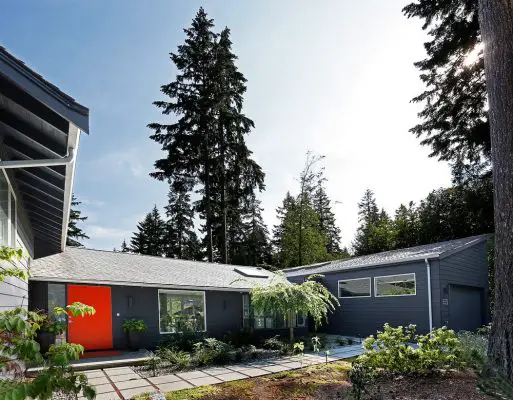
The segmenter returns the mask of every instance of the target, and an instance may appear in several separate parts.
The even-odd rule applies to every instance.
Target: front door
[[[80,344],[87,350],[100,350],[112,348],[112,319],[111,296],[111,288],[106,286],[72,285],[67,285],[67,303],[71,304],[75,302],[80,302],[93,307],[96,311],[95,315],[80,317],[69,317],[68,330],[68,342]]]

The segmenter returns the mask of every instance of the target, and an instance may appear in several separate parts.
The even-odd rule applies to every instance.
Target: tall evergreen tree
[[[326,250],[328,254],[334,255],[341,254],[342,250],[340,246],[340,242],[341,238],[340,233],[340,229],[336,224],[335,216],[331,209],[331,202],[323,185],[319,185],[313,196],[313,206],[319,217],[319,226],[321,231],[327,238]]]
[[[359,210],[358,212],[360,225],[357,232],[353,245],[356,256],[371,254],[375,252],[375,245],[374,247],[372,237],[374,229],[378,224],[380,220],[380,214],[373,191],[367,188],[358,206]]]
[[[125,239],[124,238],[121,244],[120,251],[123,252],[129,252],[130,250],[130,249],[127,244]]]
[[[487,106],[487,93],[484,71],[484,63],[478,17],[477,0],[417,0],[405,7],[403,11],[407,17],[417,17],[424,21],[423,30],[427,30],[430,38],[424,45],[427,55],[425,59],[415,63],[421,74],[420,77],[427,89],[412,101],[421,103],[425,106],[419,115],[422,121],[410,130],[418,137],[423,137],[422,144],[431,146],[433,156],[458,164],[478,164],[489,166],[491,144]]]
[[[166,257],[182,259],[197,259],[202,257],[198,251],[200,247],[197,236],[194,229],[194,211],[190,202],[190,197],[188,193],[184,192],[176,192],[171,186],[168,195],[168,203],[165,208],[167,217],[166,228],[166,249],[165,253]]]
[[[162,219],[156,205],[155,205],[151,212],[147,214],[142,222],[138,223],[137,227],[138,231],[134,233],[131,239],[131,251],[138,254],[158,256],[164,256],[166,249],[166,228],[165,223]]]
[[[282,247],[283,238],[285,230],[285,218],[287,214],[295,204],[295,200],[291,193],[287,192],[281,206],[276,209],[278,224],[273,227],[273,237],[271,242],[274,255],[274,259],[273,264],[279,268],[283,268],[284,262],[283,245]]]
[[[87,220],[88,216],[83,216],[81,211],[76,208],[82,204],[73,193],[72,196],[71,206],[69,219],[66,246],[78,247],[83,246],[80,240],[85,239],[89,239],[89,236],[86,235],[82,228],[78,226],[79,223]]]
[[[235,65],[236,58],[231,49],[230,31],[226,28],[219,35],[213,32],[214,24],[201,7],[190,28],[185,30],[187,40],[170,56],[179,72],[175,81],[162,87],[162,91],[171,101],[159,101],[154,103],[165,114],[173,113],[179,117],[176,123],[169,125],[154,123],[148,126],[156,131],[150,137],[162,145],[162,149],[167,152],[168,157],[155,162],[156,171],[151,175],[158,179],[171,178],[175,190],[188,192],[199,184],[200,199],[195,206],[204,220],[205,245],[208,260],[228,262],[230,257],[229,245],[231,240],[236,244],[242,232],[241,208],[243,203],[249,199],[256,189],[262,190],[264,177],[262,170],[251,158],[251,152],[246,146],[244,136],[249,133],[254,124],[242,111],[244,94],[246,90],[245,79]]]
[[[407,207],[403,204],[401,204],[395,213],[394,223],[395,227],[395,248],[406,248],[415,246],[419,244],[420,226],[418,211],[414,203],[410,202]]]

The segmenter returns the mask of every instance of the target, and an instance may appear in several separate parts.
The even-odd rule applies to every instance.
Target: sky
[[[119,246],[124,237],[128,241],[138,222],[155,204],[161,209],[166,203],[167,185],[149,177],[154,161],[163,155],[158,145],[149,139],[150,131],[146,126],[150,122],[170,122],[151,103],[162,98],[160,86],[173,80],[177,72],[168,57],[184,40],[183,28],[188,26],[201,5],[215,21],[217,31],[229,26],[239,69],[248,80],[244,111],[255,123],[255,128],[247,138],[248,146],[266,174],[266,189],[260,196],[264,210],[264,219],[271,228],[276,222],[276,210],[288,190],[297,193],[297,177],[304,164],[307,150],[326,156],[324,163],[327,189],[341,230],[343,245],[350,246],[358,226],[357,204],[367,187],[374,191],[379,205],[392,214],[400,204],[423,199],[431,190],[451,184],[450,168],[447,164],[428,157],[430,151],[408,130],[418,122],[419,105],[409,101],[424,88],[412,63],[424,57],[423,43],[426,38],[419,20],[407,20],[400,11],[409,0],[320,0],[265,0],[251,1],[229,0],[205,1],[185,0],[3,0],[0,16],[0,44],[90,110],[90,132],[81,136],[76,172],[74,191],[82,202],[81,210],[88,218],[82,226],[91,239],[84,242],[87,247],[110,250]]]

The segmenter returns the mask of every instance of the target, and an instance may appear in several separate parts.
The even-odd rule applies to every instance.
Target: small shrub
[[[160,367],[162,361],[161,360],[156,354],[152,352],[148,352],[147,354],[148,360],[146,361],[146,365],[147,365],[153,377],[157,376],[159,367]]]
[[[147,330],[147,327],[144,321],[140,319],[129,319],[124,321],[123,326],[122,325],[124,331],[131,332],[143,332]]]
[[[487,356],[486,356],[488,345],[488,340],[487,336],[482,335],[469,332],[460,332],[458,335],[459,343],[458,347],[460,360],[465,366],[479,370],[483,368],[487,360]]]
[[[315,336],[311,338],[311,342],[313,351],[318,353],[320,350],[320,346],[321,342],[319,337],[317,336]]]
[[[394,374],[428,374],[438,369],[451,368],[460,365],[458,348],[459,340],[454,332],[444,327],[436,329],[425,335],[415,335],[416,325],[394,328],[386,323],[383,331],[379,331],[375,336],[370,336],[364,341],[363,346],[367,351],[364,355],[359,356],[357,361],[368,367]],[[414,348],[410,343],[417,342],[418,347]]]
[[[345,338],[337,338],[336,341],[337,344],[341,346],[344,346],[348,344],[348,340]]]
[[[228,344],[214,338],[207,338],[200,342],[194,344],[194,358],[198,365],[223,364],[230,360],[230,347]]]
[[[157,350],[157,355],[163,360],[168,362],[174,366],[178,369],[181,370],[185,369],[189,367],[191,363],[191,355],[185,351],[164,347],[162,347]]]
[[[491,323],[487,324],[489,325],[484,325],[481,327],[477,329],[477,334],[482,335],[484,335],[489,336],[491,331]]]
[[[298,354],[302,354],[304,351],[304,349],[305,347],[303,342],[295,342],[293,346],[294,353]]]
[[[276,335],[276,336],[269,338],[264,341],[264,346],[262,346],[266,349],[273,350],[282,350],[284,346],[288,346],[281,340],[279,335]]]
[[[191,352],[195,343],[201,338],[196,332],[184,332],[180,333],[166,335],[165,339],[160,343],[160,347],[166,347],[171,349],[175,349],[188,352]]]
[[[364,394],[368,394],[369,392],[368,388],[373,383],[376,376],[376,373],[373,368],[363,363],[355,362],[349,372],[348,375],[352,385],[351,389],[353,396],[355,400],[360,400]]]
[[[480,375],[477,386],[479,392],[485,395],[488,399],[504,400],[513,399],[513,383],[502,370],[499,370],[494,366],[489,363],[487,363]]]

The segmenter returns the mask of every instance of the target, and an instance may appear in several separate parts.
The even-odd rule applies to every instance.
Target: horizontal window
[[[415,273],[408,274],[395,275],[376,277],[374,278],[375,286],[375,297],[396,296],[408,296],[416,294],[416,280]]]
[[[358,278],[360,279],[338,280],[338,297],[341,298],[366,297],[371,297],[371,278]]]
[[[159,290],[159,320],[160,333],[192,332],[206,331],[205,292],[183,291],[177,291]]]

